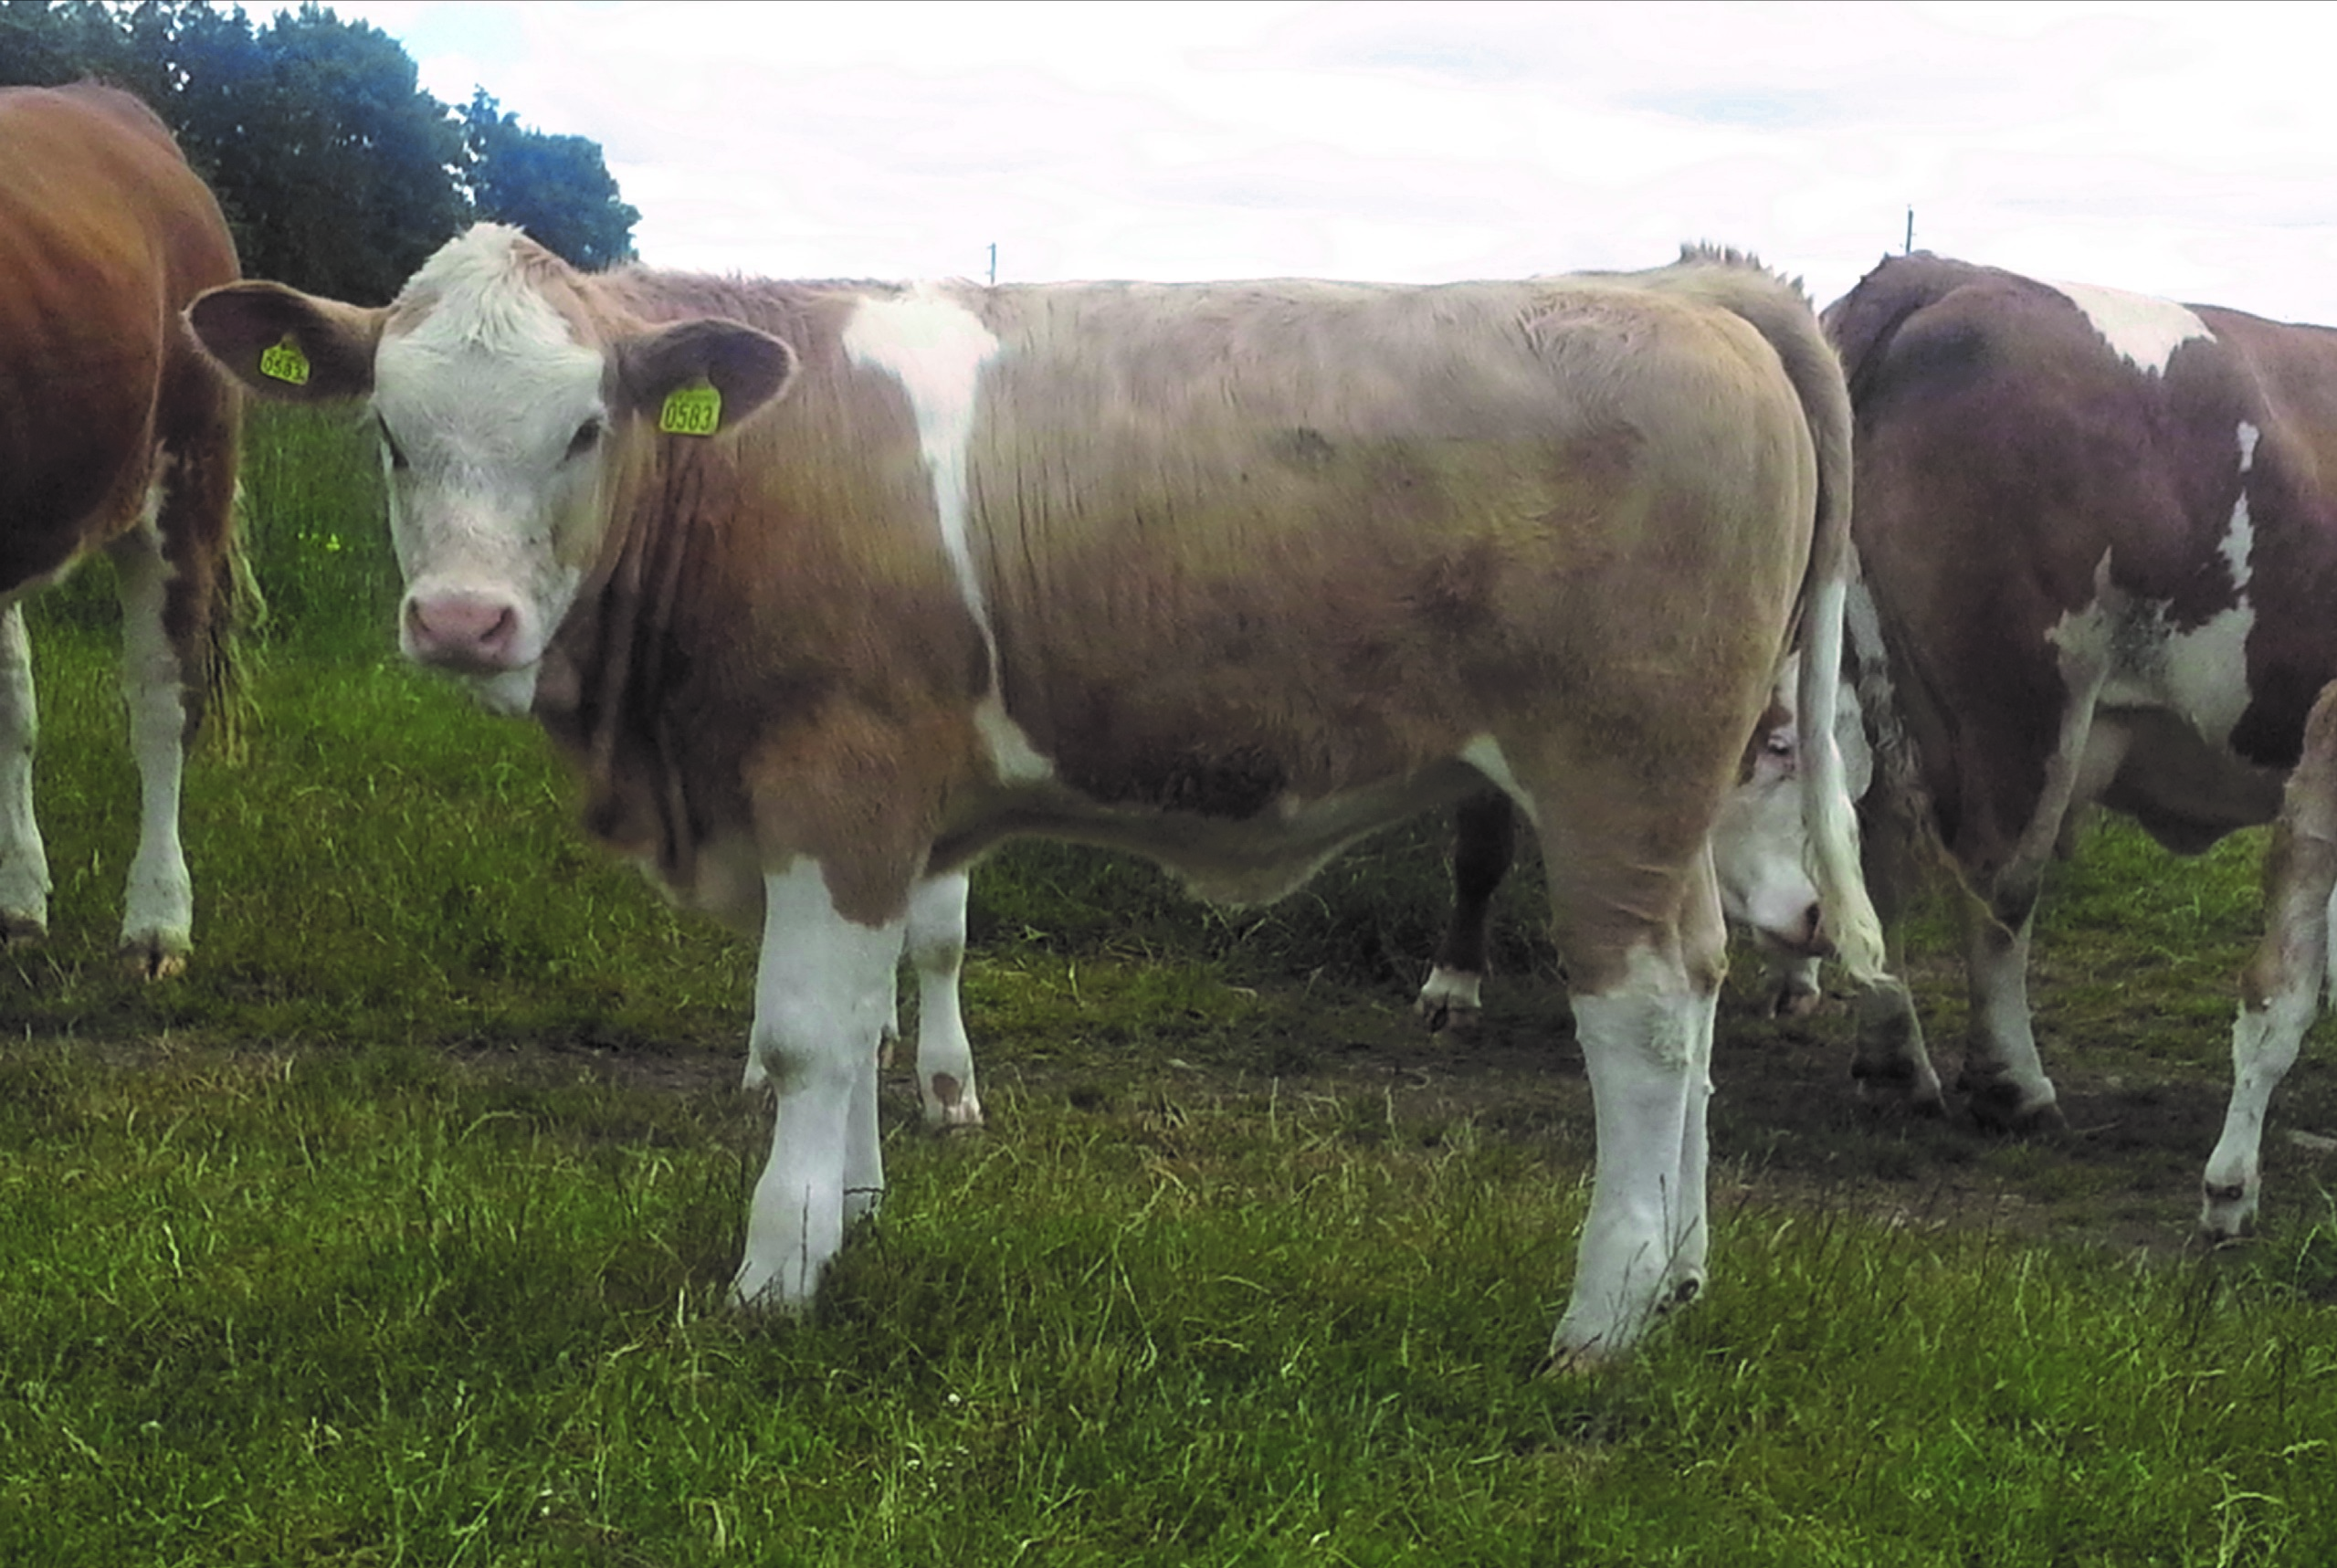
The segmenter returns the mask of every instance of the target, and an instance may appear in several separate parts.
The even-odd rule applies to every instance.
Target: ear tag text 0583
[[[716,433],[721,422],[721,394],[711,384],[700,384],[672,390],[663,403],[658,422],[660,432],[708,437]]]
[[[262,352],[258,361],[258,370],[266,376],[295,385],[305,385],[311,378],[311,363],[294,338],[289,332],[278,344]]]

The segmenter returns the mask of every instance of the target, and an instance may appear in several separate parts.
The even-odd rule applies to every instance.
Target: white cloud
[[[2337,322],[2337,188],[2325,166],[2337,142],[2337,100],[2321,80],[2332,23],[2320,7],[2233,5],[342,5],[410,42],[432,89],[455,101],[478,79],[531,124],[596,139],[643,219],[637,239],[655,263],[806,276],[979,273],[995,241],[1005,278],[1320,274],[1408,279],[1653,264],[1687,237],[1750,247],[1831,297],[1899,241],[1911,203],[1919,242],[1979,261]]]

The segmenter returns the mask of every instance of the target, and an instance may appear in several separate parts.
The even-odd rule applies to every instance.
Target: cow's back
[[[1099,801],[1240,816],[1285,795],[1311,799],[1447,756],[1466,735],[1505,728],[1508,703],[1556,683],[1580,695],[1579,724],[1638,737],[1626,670],[1768,669],[1807,553],[1813,465],[1808,434],[1767,344],[1735,315],[1616,282],[1557,280],[1418,289],[1317,282],[996,290],[983,304],[1000,343],[973,436],[970,489],[974,570],[997,642],[1005,710],[1084,793]],[[1683,732],[1746,730],[1757,682],[1667,691]],[[1687,579],[1714,596],[1704,615],[1648,616]],[[1172,753],[1171,737],[1218,734],[1218,754]]]
[[[2320,479],[2337,425],[2331,390],[2337,335],[1921,257],[1888,261],[1828,311],[1858,411],[1858,552],[1888,653],[1889,681],[1932,818],[1947,846],[1976,868],[2005,863],[2037,805],[2069,696],[2066,665],[2090,638],[2109,666],[2101,709],[2149,729],[2102,796],[2177,847],[2195,847],[2274,810],[2279,773],[2295,763],[2312,696],[2337,669],[2337,628],[2311,607],[2337,585],[2337,541]]]
[[[163,123],[130,95],[80,83],[59,89],[0,89],[0,593],[65,563],[85,525],[109,532],[129,521],[143,491],[159,424],[184,417],[170,405],[182,397],[205,405],[196,418],[212,418],[227,391],[195,351],[178,314],[197,291],[238,276],[234,248],[215,199],[182,159]]]

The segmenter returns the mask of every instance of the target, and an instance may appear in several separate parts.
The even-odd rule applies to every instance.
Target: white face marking
[[[2113,351],[2141,371],[2163,374],[2176,348],[2194,340],[2214,341],[2214,334],[2196,314],[2181,304],[2097,286],[2056,282],[2048,285],[2072,300]]]
[[[400,637],[409,656],[481,678],[480,695],[495,706],[524,708],[532,694],[536,663],[572,601],[604,523],[600,430],[609,417],[601,395],[604,354],[574,340],[567,322],[513,268],[511,230],[473,229],[442,249],[417,274],[408,289],[436,298],[410,331],[384,338],[377,353],[373,405],[384,432],[394,542],[408,590]],[[514,616],[507,636],[490,644],[461,635],[505,606]]]

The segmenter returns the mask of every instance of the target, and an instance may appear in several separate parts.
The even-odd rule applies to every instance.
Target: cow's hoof
[[[1923,1119],[1942,1119],[1946,1113],[1946,1101],[1935,1072],[1897,1058],[1873,1061],[1863,1058],[1853,1060],[1850,1072],[1862,1103],[1876,1115],[1897,1114]]]
[[[36,944],[45,941],[47,934],[45,914],[28,911],[0,911],[0,947],[13,948]]]
[[[121,962],[133,978],[154,982],[175,979],[184,973],[190,956],[186,950],[164,945],[159,942],[130,942],[120,950]]]
[[[2016,1136],[2044,1135],[2067,1131],[2067,1120],[2055,1099],[2026,1103],[2018,1085],[2005,1080],[1974,1081],[1966,1078],[1957,1087],[1967,1095],[1966,1107],[1974,1123],[1984,1131]]]
[[[2227,1184],[2203,1184],[2203,1199],[2198,1235],[2204,1244],[2214,1247],[2237,1243],[2254,1233],[2258,1214],[2258,1199],[2245,1183]]]
[[[949,1073],[935,1073],[924,1087],[923,1102],[927,1125],[937,1131],[978,1131],[984,1125],[981,1104],[972,1087]]]
[[[1773,1017],[1784,1019],[1800,1019],[1815,1016],[1824,1005],[1825,997],[1822,990],[1805,986],[1797,982],[1789,982],[1780,986],[1772,1003],[1771,1011]]]

